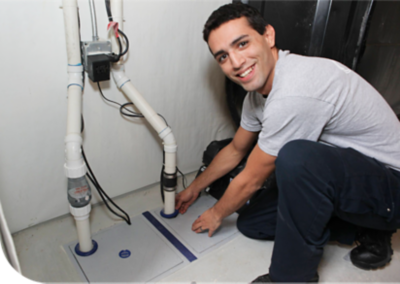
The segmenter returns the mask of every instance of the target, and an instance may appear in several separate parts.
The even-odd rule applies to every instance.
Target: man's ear
[[[264,34],[264,36],[267,41],[267,42],[271,48],[275,47],[275,30],[272,25],[267,25]]]

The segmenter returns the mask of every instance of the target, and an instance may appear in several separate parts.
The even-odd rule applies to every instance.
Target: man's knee
[[[297,176],[301,177],[307,170],[306,162],[309,162],[312,150],[316,143],[311,141],[303,140],[294,140],[285,144],[281,149],[278,154],[277,158],[275,162],[277,179],[284,177],[288,174],[290,174],[291,180],[295,181]]]
[[[276,159],[275,164],[277,168],[284,169],[295,166],[296,167],[309,159],[310,155],[309,153],[316,144],[317,142],[310,141],[306,140],[292,140],[284,145],[280,150]]]
[[[261,227],[260,225],[255,226],[250,223],[249,220],[247,220],[239,215],[238,219],[237,220],[237,227],[240,232],[245,236],[249,238],[255,239],[266,240],[274,240],[276,224],[269,226],[265,226]]]

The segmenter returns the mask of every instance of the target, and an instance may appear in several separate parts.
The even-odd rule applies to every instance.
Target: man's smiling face
[[[233,81],[241,86],[248,91],[256,91],[262,94],[266,95],[271,91],[274,72],[274,70],[278,55],[275,45],[275,34],[272,26],[267,26],[263,36],[251,27],[245,17],[242,17],[237,19],[231,20],[223,24],[211,32],[208,41],[209,48],[225,74]]]

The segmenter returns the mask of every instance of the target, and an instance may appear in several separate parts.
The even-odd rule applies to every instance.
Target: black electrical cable
[[[130,105],[134,105],[133,104],[132,102],[127,102],[129,103],[126,103],[120,106],[120,113],[125,116],[132,117],[137,117],[142,118],[145,116],[141,115],[143,114],[137,113],[126,108],[126,106]],[[132,114],[127,113],[122,110],[126,110],[132,113]]]
[[[117,55],[113,53],[110,57],[112,62],[117,62],[120,60],[121,56],[125,55],[128,51],[129,47],[129,41],[127,36],[119,29],[118,28],[118,33],[122,35],[124,37],[126,46],[124,51],[122,51],[122,43],[120,39],[120,37],[117,37],[119,45],[119,54]],[[110,22],[114,21],[113,20],[111,9],[110,0],[105,0],[105,4],[109,21]]]
[[[108,18],[110,22],[113,21],[112,15],[111,13],[111,9],[110,0],[105,0],[105,4],[107,12]]]
[[[87,167],[89,171],[86,175],[90,180],[95,187],[106,206],[111,212],[122,219],[124,219],[130,226],[131,224],[129,215],[116,204],[115,203],[105,192],[100,185],[95,176],[91,168],[87,159],[84,151],[83,146],[81,146],[82,154],[84,160]],[[120,215],[113,210],[109,205],[107,201],[104,196],[106,196],[109,201],[118,209],[126,215],[126,219],[125,217]],[[81,133],[83,132],[84,128],[84,122],[83,115],[81,115]]]
[[[186,183],[186,178],[184,174],[178,169],[180,168],[176,168],[179,173],[181,174],[182,178],[182,184],[184,189],[186,189],[187,188]]]
[[[118,33],[119,33],[124,37],[125,41],[126,48],[125,49],[120,55],[121,56],[125,55],[127,52],[129,48],[129,42],[128,38],[125,33],[124,33],[120,30],[118,28]]]
[[[91,181],[93,185],[94,185],[103,201],[108,209],[115,215],[123,219],[127,222],[127,224],[131,225],[131,223],[129,215],[116,204],[105,192],[100,185],[92,171],[90,166],[88,162],[84,151],[83,146],[81,147],[82,151],[82,155],[89,171],[86,175]],[[120,215],[113,210],[109,205],[105,197],[119,210],[123,213],[126,217]]]
[[[125,116],[131,117],[144,118],[143,114],[130,110],[126,108],[129,105],[135,105],[131,102],[125,103],[121,105],[120,103],[113,101],[109,99],[104,95],[100,86],[99,82],[97,82],[98,87],[102,97],[107,101],[114,104],[118,105],[120,108],[120,113]],[[169,126],[166,120],[162,115],[157,113],[164,121],[168,127],[170,127]],[[125,113],[124,110],[128,111],[132,114]]]

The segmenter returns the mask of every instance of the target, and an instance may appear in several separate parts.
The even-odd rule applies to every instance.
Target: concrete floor
[[[59,282],[80,282],[81,278],[64,250],[63,245],[76,240],[77,238],[73,217],[68,215],[34,226],[13,235],[23,275],[28,278],[42,283]],[[161,282],[172,283],[228,283],[248,283],[258,276],[268,272],[274,242],[253,240],[238,234],[235,238],[220,247],[161,280]],[[348,254],[353,247],[329,243],[325,249],[323,259],[319,267],[320,282],[400,282],[400,233],[396,233],[392,239],[394,253],[391,263],[384,268],[372,271],[364,271],[353,266],[348,258]],[[132,217],[139,215],[143,212],[157,208],[162,206],[159,190],[158,184],[130,193],[114,200]],[[93,234],[121,222],[110,214],[104,205],[93,207],[91,217],[91,229]],[[187,176],[188,181],[194,180],[194,173]]]

